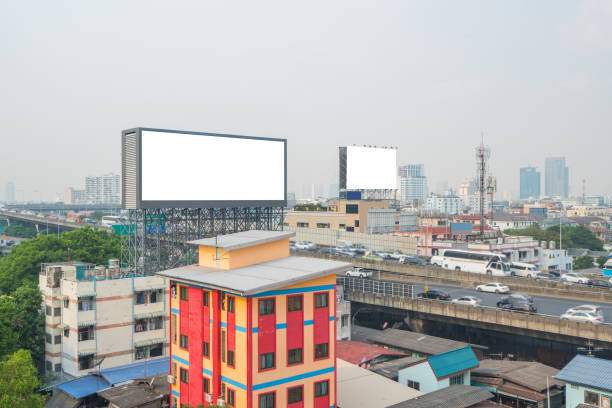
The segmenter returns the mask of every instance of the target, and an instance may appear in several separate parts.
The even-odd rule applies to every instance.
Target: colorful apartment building
[[[289,256],[289,239],[295,233],[271,231],[248,231],[190,242],[199,247],[199,263],[157,273],[170,280],[171,328],[170,338],[172,405],[177,406],[215,403],[235,407],[260,408],[283,407],[336,407],[336,312],[335,275],[351,268],[351,264],[327,260]]]

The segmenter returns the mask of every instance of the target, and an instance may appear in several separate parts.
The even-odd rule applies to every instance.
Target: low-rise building
[[[336,340],[351,340],[351,328],[352,324],[351,319],[351,302],[344,298],[344,286],[340,285],[341,286],[337,286],[336,295]]]
[[[427,393],[433,392],[456,384],[463,385],[470,385],[470,372],[479,366],[479,362],[471,347],[467,346],[462,348],[431,356],[413,362],[398,370],[398,382],[407,386],[421,391]]]
[[[45,367],[48,374],[60,375],[64,373],[76,377],[84,375],[98,364],[103,368],[119,366],[143,360],[168,356],[168,327],[166,323],[169,310],[167,282],[164,278],[153,276],[137,276],[125,275],[115,260],[110,260],[108,267],[79,262],[42,264],[39,279],[39,286],[44,298],[46,339],[45,348]]]
[[[502,230],[510,229],[521,230],[538,224],[540,217],[536,217],[529,215],[505,214],[497,213],[493,213],[493,220],[489,222],[494,228]]]
[[[612,403],[612,361],[585,355],[577,355],[554,377],[566,383],[565,395],[566,401],[565,405],[567,408],[588,407],[610,407]]]
[[[431,211],[436,211],[443,214],[451,214],[449,215],[460,214],[463,210],[463,202],[461,198],[457,196],[453,195],[438,195],[432,193],[427,199],[425,205],[426,210]]]
[[[400,403],[387,407],[390,408],[482,408],[499,408],[498,404],[490,400],[493,396],[490,392],[482,388],[468,385],[453,385]]]

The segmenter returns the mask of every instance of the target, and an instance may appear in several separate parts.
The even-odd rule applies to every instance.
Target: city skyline
[[[61,5],[16,3],[4,9],[11,46],[3,47],[0,81],[4,91],[0,101],[3,134],[7,135],[0,184],[13,180],[23,196],[35,190],[47,201],[88,174],[102,174],[120,169],[120,129],[140,126],[288,138],[288,190],[298,192],[301,185],[337,183],[337,145],[370,144],[399,146],[398,163],[424,163],[431,187],[444,180],[456,188],[463,178],[475,174],[472,153],[484,133],[484,143],[491,147],[491,172],[497,177],[499,198],[507,191],[519,197],[518,169],[527,165],[543,167],[542,157],[565,156],[570,169],[570,195],[581,195],[582,178],[586,180],[586,194],[612,194],[607,158],[612,130],[612,84],[607,73],[611,65],[612,2],[541,1],[524,6],[490,1],[470,5],[451,3],[389,4],[373,8],[364,3],[325,4],[325,14],[320,12],[321,3],[291,6],[275,1],[273,11],[247,3],[238,6],[185,3],[180,10],[159,4],[109,2],[102,10],[83,4]],[[180,21],[181,30],[159,30],[170,21]],[[221,23],[232,16],[240,31]],[[121,62],[128,59],[139,61],[129,67]],[[136,18],[142,23],[137,27],[130,23]],[[258,60],[256,68],[244,62]]]

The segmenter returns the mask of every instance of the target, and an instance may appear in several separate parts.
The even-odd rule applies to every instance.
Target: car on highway
[[[512,301],[512,302],[497,306],[504,310],[508,310],[515,311],[530,313],[537,313],[537,309],[535,304],[522,301]]]
[[[336,248],[333,248],[327,247],[325,248],[321,248],[319,251],[320,254],[327,255],[338,255],[338,252]]]
[[[534,303],[534,298],[530,295],[522,293],[514,293],[511,295],[510,296],[521,299],[529,303]]]
[[[561,320],[569,320],[583,322],[588,322],[596,324],[605,322],[603,316],[590,312],[576,311],[578,312],[567,312],[561,316]]]
[[[422,266],[426,265],[426,262],[419,258],[419,257],[408,255],[404,255],[399,259],[398,263],[402,264],[421,265]]]
[[[436,289],[429,289],[428,291],[422,292],[418,294],[417,293],[417,298],[427,299],[431,299],[449,301],[451,300],[451,296],[449,294],[442,290]]]
[[[289,249],[292,250],[296,250],[297,248],[294,242],[290,242],[289,245]]]
[[[356,257],[360,255],[350,247],[336,247],[335,250],[338,255],[343,256],[352,257]]]
[[[600,279],[591,279],[591,285],[596,287],[611,288],[612,288],[612,282],[608,281],[610,280]]]
[[[346,272],[346,276],[353,277],[367,278],[372,276],[372,271],[366,270],[362,268],[356,267],[352,268],[354,269],[349,270]]]
[[[539,281],[543,280],[554,281],[559,281],[559,278],[553,274],[540,272],[536,274],[535,279],[535,280]]]
[[[503,293],[505,294],[510,293],[510,289],[506,285],[499,283],[486,283],[488,284],[478,285],[476,288],[477,291],[482,292],[487,292],[500,294]]]
[[[454,299],[452,299],[452,302],[462,304],[476,306],[481,304],[481,300],[479,298],[472,296],[464,296]]]
[[[383,256],[379,253],[375,251],[369,251],[364,255],[363,254],[362,259],[366,260],[379,261],[383,261]]]
[[[529,297],[524,297],[524,296],[520,294],[518,295],[514,294],[512,295],[506,296],[501,298],[496,304],[497,308],[501,308],[505,305],[515,303],[526,303],[534,305],[533,304],[533,298]]]
[[[512,262],[510,265],[510,270],[515,276],[531,278],[535,278],[538,272],[540,272],[537,267],[531,264],[518,262]]]
[[[590,280],[579,273],[573,272],[569,272],[571,273],[565,273],[561,275],[561,280],[566,282],[584,284],[589,284]]]
[[[311,250],[309,251],[315,250],[317,249],[317,245],[310,241],[299,241],[295,243],[296,248],[302,250]]]
[[[599,307],[595,305],[590,305],[586,304],[584,305],[576,306],[568,309],[565,313],[583,312],[587,312],[596,314],[600,315],[601,311]]]

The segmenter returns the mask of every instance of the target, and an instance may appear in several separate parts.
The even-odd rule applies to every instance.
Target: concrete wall
[[[438,381],[429,364],[426,361],[403,369],[398,371],[398,382],[406,386],[408,380],[419,382],[420,387],[419,390],[424,393],[429,393],[448,386],[448,380],[446,380],[447,384],[445,385]]]

